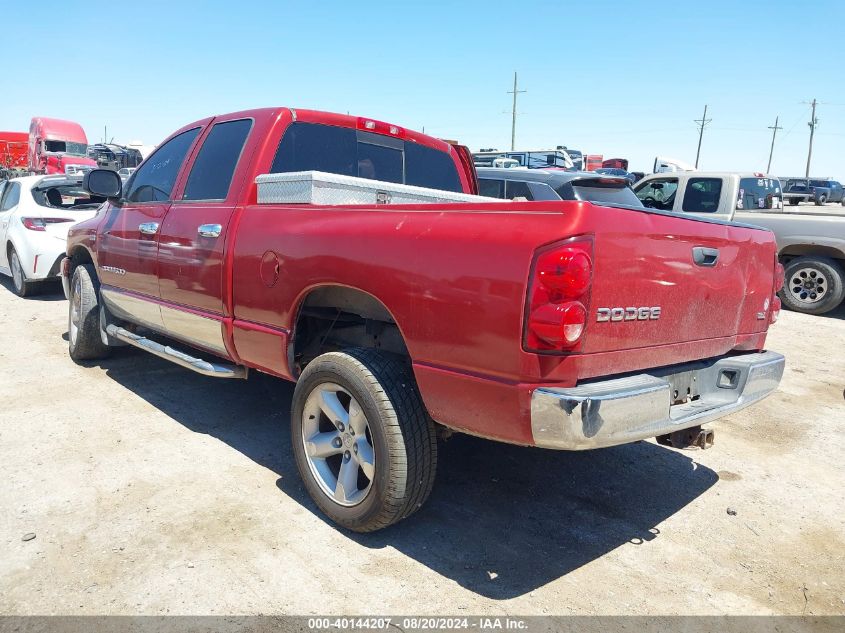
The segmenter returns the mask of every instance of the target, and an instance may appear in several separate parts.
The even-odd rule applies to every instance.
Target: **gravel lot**
[[[780,390],[765,402],[716,423],[716,446],[709,451],[667,449],[649,441],[600,451],[572,454],[507,446],[458,435],[442,446],[437,485],[428,505],[413,518],[381,533],[365,536],[344,533],[323,520],[299,483],[289,446],[288,415],[293,386],[258,374],[245,383],[204,378],[133,349],[119,350],[110,360],[83,368],[72,363],[66,354],[67,305],[60,293],[24,300],[13,295],[4,277],[0,297],[0,614],[570,614],[844,614],[845,598],[845,308],[821,318],[785,312],[770,334],[770,348],[788,355],[788,367]]]

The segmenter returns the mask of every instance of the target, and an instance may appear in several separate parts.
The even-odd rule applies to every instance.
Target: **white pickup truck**
[[[728,220],[734,220],[767,228],[775,234],[779,259],[785,270],[785,282],[780,294],[782,302],[792,310],[812,314],[822,314],[838,308],[845,297],[845,214],[835,212],[807,211],[797,208],[784,209],[782,186],[777,178],[762,173],[740,172],[696,172],[658,173],[647,176],[634,185],[635,193],[645,206],[673,213],[692,214]]]

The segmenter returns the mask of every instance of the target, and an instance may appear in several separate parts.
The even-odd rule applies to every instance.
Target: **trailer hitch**
[[[690,428],[681,430],[668,434],[661,435],[656,437],[658,444],[681,449],[696,446],[703,450],[713,447],[715,436],[713,429],[702,429],[700,425]]]

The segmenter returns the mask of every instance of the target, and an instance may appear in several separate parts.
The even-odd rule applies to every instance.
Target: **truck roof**
[[[87,143],[87,137],[82,126],[78,123],[73,121],[44,117],[33,117],[33,122],[38,124],[41,128],[43,134],[43,138],[50,140],[65,140],[78,141],[83,140]]]
[[[653,176],[668,177],[677,177],[681,175],[695,178],[699,177],[720,178],[736,176],[742,178],[761,178],[778,179],[778,177],[760,172],[740,171],[697,171],[663,172],[659,172],[645,175],[647,179]]]
[[[302,122],[381,132],[386,132],[390,135],[436,149],[450,154],[452,147],[448,142],[390,123],[373,118],[348,115],[308,109],[302,109],[286,106],[278,106],[252,109],[228,113],[221,113],[214,115],[212,119],[224,116],[228,117],[257,118],[277,117],[284,109],[290,111],[294,122]],[[174,136],[180,132],[208,122],[210,118],[206,117],[191,123],[181,128],[171,136]]]
[[[0,131],[0,141],[17,142],[24,142],[24,143],[28,141],[28,132],[22,132]]]

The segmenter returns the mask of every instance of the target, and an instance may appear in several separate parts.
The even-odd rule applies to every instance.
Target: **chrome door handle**
[[[220,236],[223,227],[219,224],[203,224],[198,227],[198,235],[202,237],[216,238]]]
[[[159,228],[159,223],[153,222],[147,222],[139,225],[139,230],[142,234],[151,235],[156,234]]]

